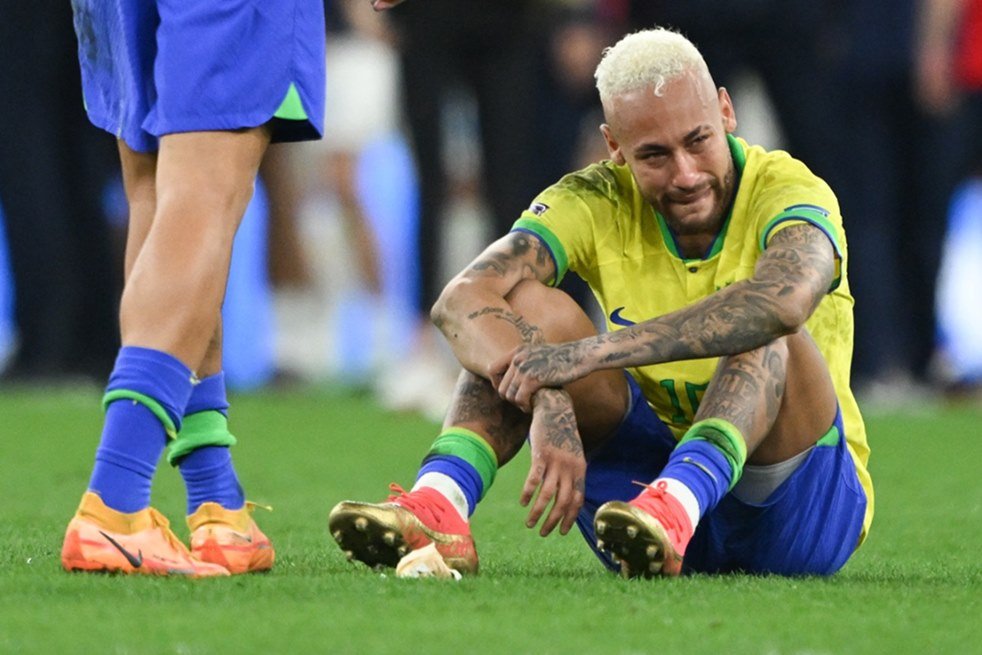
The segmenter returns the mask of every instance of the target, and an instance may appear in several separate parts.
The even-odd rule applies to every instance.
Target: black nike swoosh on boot
[[[135,556],[110,536],[104,532],[100,531],[100,534],[106,538],[127,560],[134,568],[141,568],[143,561],[142,551],[139,551],[138,556]]]

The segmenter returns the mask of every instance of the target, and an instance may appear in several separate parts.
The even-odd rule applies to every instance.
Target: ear
[[[608,124],[601,124],[600,129],[605,140],[610,157],[613,162],[618,165],[626,165],[626,160],[615,137],[614,136]]]
[[[737,122],[732,100],[724,86],[718,89],[718,97],[724,128],[727,133],[732,133],[736,130]]]

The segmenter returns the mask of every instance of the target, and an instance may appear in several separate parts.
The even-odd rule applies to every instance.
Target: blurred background
[[[829,182],[840,200],[849,242],[849,276],[857,305],[853,384],[865,409],[892,408],[949,399],[982,404],[982,108],[982,0],[893,0],[887,11],[880,0],[497,0],[490,2],[412,0],[385,14],[374,14],[367,0],[327,1],[327,109],[324,141],[271,148],[237,240],[225,308],[225,366],[229,385],[242,392],[276,386],[340,384],[365,390],[388,408],[442,418],[456,374],[453,358],[427,320],[429,308],[444,284],[490,241],[505,233],[536,193],[566,173],[607,156],[598,128],[602,119],[592,75],[603,49],[627,32],[656,25],[678,28],[701,48],[717,81],[734,95],[740,135],[752,143],[788,150]],[[70,4],[61,0],[0,0],[0,291],[0,386],[103,386],[118,345],[117,305],[121,287],[126,218],[114,138],[90,126],[84,114]],[[571,279],[566,290],[590,309],[591,301],[581,282]]]

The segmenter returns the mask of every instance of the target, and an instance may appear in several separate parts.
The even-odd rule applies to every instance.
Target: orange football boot
[[[432,543],[447,565],[462,574],[477,574],[479,563],[475,545],[468,525],[449,501],[435,489],[425,487],[408,493],[394,483],[389,487],[393,493],[385,503],[376,504],[344,501],[334,507],[329,516],[329,529],[333,537],[349,559],[361,561],[371,567],[395,567],[405,555]]]
[[[169,528],[169,521],[156,510],[150,507],[133,513],[122,513],[107,507],[96,493],[89,491],[84,494],[78,509],[67,528],[61,555],[62,567],[68,571],[115,572],[127,574],[156,575],[179,575],[191,577],[228,576],[229,572],[223,566],[196,560]]]
[[[605,503],[597,510],[594,521],[598,549],[610,552],[614,560],[620,564],[622,577],[680,576],[686,547],[693,533],[693,527],[681,503],[665,491],[664,482],[654,487],[649,486],[638,496],[629,502],[613,501]]]
[[[270,541],[257,525],[251,516],[257,505],[247,501],[243,507],[237,510],[229,510],[214,502],[204,503],[186,519],[191,533],[191,554],[199,560],[224,566],[232,575],[270,570],[274,564],[275,553]]]

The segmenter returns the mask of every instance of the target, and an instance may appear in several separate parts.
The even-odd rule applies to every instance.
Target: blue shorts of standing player
[[[61,558],[64,569],[199,577],[263,571],[273,566],[274,548],[252,518],[253,503],[246,503],[228,448],[236,442],[228,427],[228,405],[221,360],[221,310],[234,236],[251,197],[257,169],[270,142],[320,138],[323,124],[325,31],[322,0],[280,0],[260,3],[247,0],[73,0],[85,105],[91,121],[117,138],[130,213],[125,266],[126,281],[120,306],[121,346],[103,401],[107,415],[88,488],[66,532]],[[169,443],[169,463],[178,466],[187,486],[191,549],[177,541],[161,514],[150,507],[151,482],[159,459]]]
[[[73,0],[85,105],[91,122],[116,136],[137,152],[156,151],[162,134],[250,128],[270,123],[273,142],[317,139],[322,136],[324,107],[324,30],[323,3],[303,0],[256,3],[239,0],[215,2],[152,2],[129,0]]]
[[[682,569],[684,573],[719,573],[740,572],[791,575],[829,575],[841,569],[858,545],[866,508],[866,498],[847,447],[840,411],[829,430],[813,447],[782,466],[745,466],[741,480],[699,523],[687,547]],[[619,569],[609,552],[598,550],[593,517],[600,506],[611,500],[627,501],[639,495],[637,481],[652,480],[660,475],[677,443],[672,433],[647,403],[634,379],[626,375],[631,392],[631,407],[614,436],[588,459],[584,504],[576,522],[588,544],[607,567],[615,571]]]

